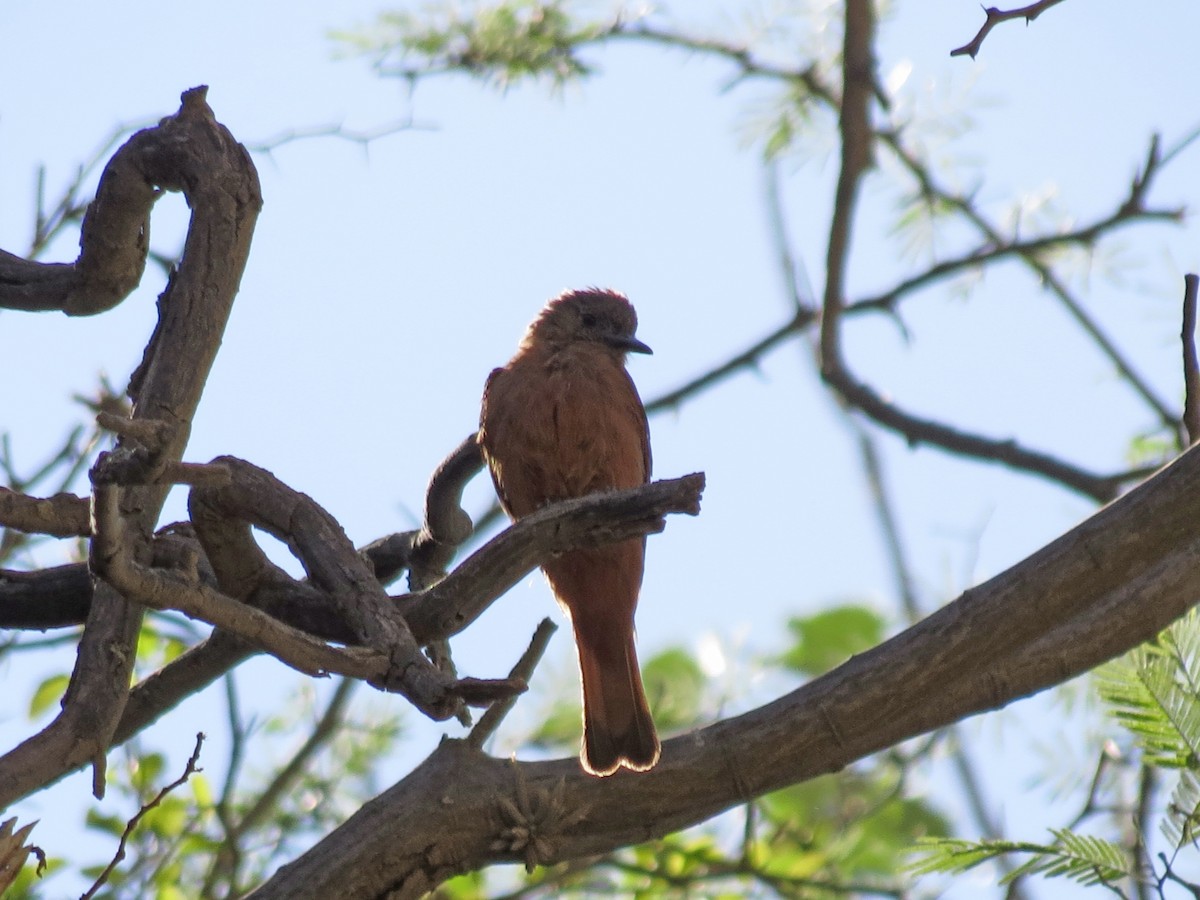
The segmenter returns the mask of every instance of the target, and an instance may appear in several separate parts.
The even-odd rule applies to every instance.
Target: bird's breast
[[[581,496],[598,491],[638,486],[647,480],[645,417],[641,402],[623,366],[606,353],[555,353],[543,358],[523,357],[496,373],[489,386],[483,426],[485,450],[517,516],[547,502]]]

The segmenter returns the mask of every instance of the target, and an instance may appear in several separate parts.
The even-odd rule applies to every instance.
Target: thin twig
[[[1195,274],[1188,274],[1184,276],[1185,288],[1183,307],[1183,320],[1181,336],[1183,349],[1183,365],[1185,396],[1184,410],[1182,419],[1190,446],[1200,439],[1200,363],[1197,358],[1195,339],[1197,320],[1197,297],[1200,292],[1200,277]]]
[[[1154,871],[1148,845],[1150,837],[1150,822],[1154,804],[1154,798],[1158,785],[1158,768],[1143,762],[1140,774],[1136,806],[1134,810],[1132,844],[1130,852],[1138,872],[1148,875]],[[1143,877],[1133,878],[1133,886],[1137,900],[1150,900],[1150,885]]]
[[[537,627],[526,650],[510,672],[509,679],[523,679],[527,684],[536,666],[542,657],[557,626],[548,618],[544,618]],[[472,747],[481,748],[511,710],[517,699],[515,695],[492,704],[485,712],[465,739]]]
[[[201,770],[197,765],[205,736],[202,731],[196,734],[195,747],[180,777],[164,787],[129,820],[119,841],[118,847],[112,859],[89,889],[81,896],[81,900],[88,900],[94,896],[109,878],[116,867],[125,857],[127,843],[138,824],[145,815],[160,804],[170,793],[187,782],[192,774]]]
[[[979,51],[983,42],[992,29],[1002,22],[1018,18],[1024,18],[1027,23],[1032,21],[1045,10],[1063,1],[1061,0],[1040,0],[1025,7],[1006,11],[993,7],[985,9],[986,19],[984,24],[974,38],[966,44],[951,51],[950,56],[969,55],[973,60]]]
[[[804,331],[815,321],[815,314],[810,309],[801,309],[788,321],[751,345],[715,367],[680,386],[646,403],[646,413],[650,415],[676,408],[681,404],[740,370],[756,367],[762,357],[791,337]]]
[[[331,137],[366,146],[383,138],[405,131],[415,130],[428,131],[436,130],[436,126],[429,124],[417,124],[410,118],[396,120],[370,129],[357,130],[346,128],[344,124],[335,124],[303,127],[288,129],[258,141],[244,142],[246,149],[252,153],[270,154],[275,150],[282,146],[310,139]]]

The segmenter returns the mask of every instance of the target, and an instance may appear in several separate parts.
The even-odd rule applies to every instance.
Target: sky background
[[[336,125],[363,131],[402,120],[413,126],[365,145],[331,138],[296,141],[256,156],[265,200],[246,276],[194,427],[188,461],[232,453],[264,467],[327,507],[358,545],[417,523],[425,483],[437,463],[475,428],[482,385],[547,298],[570,286],[609,285],[630,295],[655,356],[630,360],[644,399],[661,395],[767,334],[791,315],[764,214],[764,173],[751,137],[768,92],[751,84],[724,92],[733,70],[687,54],[629,45],[588,50],[599,76],[558,92],[533,84],[501,92],[456,76],[409,87],[341,54],[329,31],[367,24],[385,5],[375,2],[204,5],[72,2],[0,6],[0,248],[23,254],[32,233],[36,166],[44,163],[51,198],[119,124],[152,121],[177,110],[180,91],[205,83],[217,118],[248,145],[297,129]],[[901,617],[850,435],[816,377],[803,344],[794,342],[651,426],[657,477],[707,472],[702,516],[673,518],[651,542],[638,624],[642,657],[669,646],[720,648],[735,709],[756,705],[782,686],[756,683],[752,656],[784,649],[786,619],[840,601],[868,602],[899,628]],[[1200,6],[1179,1],[1136,10],[1114,0],[1062,3],[1027,28],[1014,22],[993,31],[977,61],[947,55],[975,34],[983,13],[969,0],[897,5],[882,20],[880,72],[901,86],[896,111],[930,124],[928,145],[996,218],[1020,197],[1024,222],[1090,220],[1117,205],[1157,131],[1169,148],[1200,124],[1190,99],[1200,66],[1191,43],[1200,25]],[[845,340],[852,368],[906,408],[1054,452],[1103,472],[1123,468],[1130,438],[1154,425],[1143,406],[1031,278],[1012,265],[992,270],[981,285],[939,285],[905,302],[908,340],[887,320],[853,322]],[[881,446],[923,603],[930,610],[1011,565],[1090,514],[1092,502],[1052,484],[883,437]],[[17,463],[33,469],[83,415],[71,395],[92,390],[101,371],[123,387],[150,333],[163,277],[151,267],[140,289],[114,311],[87,319],[0,312],[0,426],[11,433]],[[1197,226],[1124,230],[1072,275],[1093,313],[1166,401],[1181,403],[1178,339],[1182,274],[1200,268]],[[969,723],[1014,836],[1034,837],[1071,816],[1030,779],[1049,756],[1079,754],[1077,773],[1090,774],[1095,748],[1068,736],[1078,722],[1040,698]],[[807,280],[819,295],[837,146],[829,128],[816,127],[782,165],[789,228]],[[454,644],[462,672],[489,678],[507,672],[542,615],[558,615],[539,576],[527,577]],[[850,297],[868,296],[929,259],[894,237],[896,192],[884,171],[867,182],[848,275]],[[182,761],[199,726],[212,735],[204,753],[214,779],[224,768],[219,703],[197,698],[164,722],[153,740]],[[752,35],[746,19],[796,5],[697,3],[666,8],[698,34]],[[50,654],[3,671],[14,699],[0,710],[0,740],[7,747],[28,733],[23,688],[70,664]],[[48,852],[78,817],[87,780],[78,776],[28,803]],[[1165,171],[1149,199],[1164,206],[1196,205],[1200,147],[1192,147]],[[259,659],[239,677],[264,710],[296,687],[290,669]],[[187,210],[178,195],[160,200],[151,223],[152,247],[171,254],[179,248]],[[405,714],[414,738],[390,766],[397,777],[432,750],[439,730]],[[559,632],[540,678],[575,679],[566,632]],[[521,706],[493,750],[505,754],[535,712]],[[68,262],[78,249],[71,233],[42,258]],[[467,495],[473,511],[490,503],[490,486],[479,478]],[[163,521],[183,517],[182,496],[174,496]],[[45,545],[32,562],[55,563],[60,550]],[[960,246],[951,233],[932,244],[942,254]],[[799,37],[817,43],[835,38],[815,27]]]

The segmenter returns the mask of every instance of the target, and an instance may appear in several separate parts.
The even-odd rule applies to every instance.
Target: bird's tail
[[[599,776],[610,775],[623,765],[635,771],[647,771],[659,760],[660,746],[643,688],[631,624],[628,628],[587,629],[585,634],[577,629],[576,634],[583,690],[584,735],[581,761],[585,770]]]

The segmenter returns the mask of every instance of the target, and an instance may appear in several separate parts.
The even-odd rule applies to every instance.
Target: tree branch
[[[1197,313],[1197,296],[1200,291],[1200,276],[1189,274],[1184,277],[1185,285],[1181,336],[1183,351],[1183,370],[1185,393],[1185,401],[1182,419],[1189,445],[1194,444],[1200,439],[1200,363],[1197,359],[1196,343]]]
[[[215,119],[205,100],[205,88],[185,92],[179,113],[131,137],[108,163],[83,226],[80,258],[71,266],[45,266],[0,253],[0,306],[21,309],[60,309],[72,315],[98,313],[120,301],[139,281],[145,261],[147,216],[161,189],[183,191],[192,212],[183,261],[159,301],[159,319],[129,391],[136,400],[132,418],[167,418],[177,424],[169,441],[159,448],[161,461],[179,461],[248,256],[250,239],[262,199],[257,176],[246,152]],[[61,714],[43,730],[0,758],[0,808],[92,760],[97,764],[94,790],[103,792],[102,761],[127,699],[142,611],[102,583],[96,589]],[[148,557],[150,538],[168,487],[149,484],[129,491],[121,514],[138,538],[138,559]]]
[[[452,636],[470,626],[487,607],[543,561],[565,551],[662,531],[665,516],[676,513],[697,514],[705,477],[698,473],[678,479],[659,481],[631,490],[598,494],[550,505],[520,520],[488,542],[432,588],[392,599],[420,644]],[[107,575],[130,580],[128,589],[154,603],[170,598],[165,608],[182,608],[232,630],[220,630],[135,686],[110,744],[122,744],[178,704],[257,652],[264,641],[290,659],[319,671],[325,662],[334,670],[370,679],[378,661],[361,647],[348,647],[337,656],[321,641],[273,617],[293,608],[296,598],[314,590],[277,570],[249,589],[245,603],[236,601],[205,584],[175,572],[142,566],[118,560],[118,570]],[[487,689],[488,682],[465,678],[453,686],[475,703],[491,703],[497,695]],[[323,622],[328,631],[338,631],[337,616],[316,596],[310,596],[309,622]],[[43,786],[31,785],[26,794]],[[344,624],[340,633],[348,640]]]
[[[966,44],[951,51],[950,56],[968,55],[974,60],[987,36],[993,28],[1002,22],[1018,18],[1024,18],[1027,23],[1031,22],[1047,9],[1063,1],[1061,0],[1041,0],[1021,8],[1004,11],[994,7],[985,8],[986,19],[984,24],[972,40]]]
[[[86,536],[91,533],[88,518],[88,500],[69,493],[60,493],[48,498],[37,498],[0,487],[0,526],[31,533],[52,535],[58,537]]]

